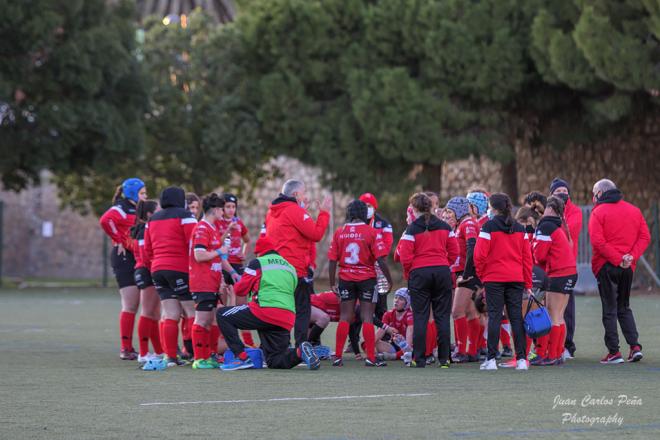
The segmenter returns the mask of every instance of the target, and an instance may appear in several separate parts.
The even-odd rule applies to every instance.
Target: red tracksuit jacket
[[[137,226],[138,228],[136,236],[132,244],[132,250],[136,263],[134,267],[135,269],[142,268],[146,267],[144,261],[143,257],[144,251],[144,236],[146,224],[141,224]]]
[[[509,233],[510,228],[506,225],[504,216],[497,216],[483,225],[476,243],[474,254],[474,262],[477,275],[482,282],[523,282],[526,288],[532,288],[532,258],[530,245],[524,227],[516,221],[513,226],[513,232]]]
[[[166,188],[161,197],[161,204],[162,210],[155,213],[150,219],[145,228],[144,248],[144,263],[151,273],[161,270],[167,270],[188,273],[188,264],[191,234],[197,222],[193,215],[185,209],[185,192],[179,188]]]
[[[425,222],[424,217],[420,216],[409,225],[398,244],[395,255],[395,260],[400,261],[404,271],[404,276],[407,280],[411,271],[418,268],[436,266],[449,266],[451,262],[455,261],[459,251],[457,242],[454,238],[454,234],[449,225],[435,216],[431,216],[428,226]]]
[[[622,261],[623,255],[628,254],[632,255],[634,259],[631,267],[634,271],[638,260],[643,254],[650,242],[650,236],[647,224],[640,210],[632,204],[623,201],[622,193],[618,189],[605,192],[592,211],[589,221],[589,233],[593,252],[592,259],[592,271],[596,276],[601,268],[608,262],[614,266],[618,266]]]
[[[577,274],[576,261],[573,251],[573,247],[569,241],[562,227],[562,220],[558,217],[543,217],[538,224],[533,240],[533,251],[534,263],[544,269],[545,272],[548,277],[561,277],[573,275]]]
[[[314,242],[319,242],[323,237],[329,224],[329,213],[321,210],[315,222],[308,212],[297,204],[294,198],[281,195],[272,202],[266,217],[265,224],[266,236],[273,242],[278,253],[296,268],[297,276],[302,277],[307,276],[309,268],[315,264],[312,260],[315,256],[315,251],[312,247]]]
[[[101,227],[104,231],[111,239],[114,245],[121,244],[128,252],[133,252],[132,240],[130,237],[130,228],[134,225],[135,221],[136,206],[127,199],[121,199],[103,214],[99,221]]]

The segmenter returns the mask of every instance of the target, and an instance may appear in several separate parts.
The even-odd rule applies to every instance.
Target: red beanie
[[[375,210],[379,209],[378,208],[378,203],[376,198],[373,194],[369,193],[363,193],[359,198],[359,200],[374,207]]]

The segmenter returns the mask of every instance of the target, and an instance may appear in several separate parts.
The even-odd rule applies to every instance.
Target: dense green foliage
[[[126,6],[106,11],[103,0],[61,2],[0,0],[0,57],[0,105],[9,106],[13,119],[3,116],[0,141],[2,179],[6,187],[20,189],[45,166],[54,171],[69,202],[102,201],[98,192],[125,176],[139,174],[158,187],[172,182],[201,193],[229,181],[232,171],[253,181],[262,176],[259,165],[275,154],[285,154],[322,167],[329,182],[335,189],[397,193],[418,185],[436,190],[439,165],[450,159],[483,154],[505,162],[512,159],[512,144],[524,134],[535,142],[564,147],[603,136],[657,108],[660,85],[660,2],[656,0],[479,0],[241,0],[238,22],[218,28],[199,12],[190,17],[185,27],[177,23],[164,26],[159,18],[145,24],[144,40],[136,48],[134,28]]]

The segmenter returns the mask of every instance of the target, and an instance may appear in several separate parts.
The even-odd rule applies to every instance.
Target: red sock
[[[207,355],[206,351],[208,346],[208,342],[210,334],[208,330],[204,327],[197,324],[193,324],[192,329],[192,337],[194,353],[194,359],[196,360],[207,359],[211,354]]]
[[[508,320],[504,318],[501,322],[500,335],[500,339],[503,347],[507,347],[511,348],[511,343],[509,331],[510,324]]]
[[[368,323],[364,322],[362,325],[362,331],[365,342],[365,349],[367,358],[373,362],[375,362],[375,332],[373,323]]]
[[[160,339],[164,352],[167,352],[166,340],[164,330],[164,319],[159,320],[159,329],[158,327]]]
[[[242,331],[241,334],[243,341],[246,346],[254,347],[255,345],[251,331]]]
[[[533,340],[528,336],[526,336],[526,355],[528,356],[530,351]]]
[[[220,332],[219,328],[216,324],[212,324],[210,330],[210,351],[217,354],[218,352],[218,343]]]
[[[399,350],[396,353],[396,358],[397,360],[401,359],[404,353],[403,351]]]
[[[163,348],[161,344],[160,325],[159,321],[153,320],[150,319],[151,329],[150,337],[151,341],[154,351],[154,353],[159,355],[163,353]]]
[[[548,345],[550,338],[549,334],[537,338],[536,341],[536,345],[535,347],[536,353],[539,357],[543,358],[547,358],[547,351]]]
[[[453,320],[454,339],[454,344],[457,345],[458,345],[458,339],[457,337],[458,333],[456,324],[456,320]]]
[[[165,351],[168,358],[175,359],[177,358],[178,332],[179,332],[178,321],[169,319],[165,319],[163,323],[163,333],[165,344]]]
[[[558,342],[555,353],[555,358],[557,359],[561,358],[564,350],[565,339],[566,335],[566,327],[565,323],[560,325],[560,334],[558,338]]]
[[[144,316],[140,316],[138,320],[138,326],[137,326],[139,342],[139,352],[140,356],[146,356],[149,350],[149,339],[151,334],[152,328],[152,321],[148,318]]]
[[[183,320],[187,322],[186,323],[184,327],[186,329],[182,331],[182,339],[187,340],[191,340],[192,338],[192,331],[194,324],[194,317],[190,317]]]
[[[426,344],[426,351],[425,356],[430,356],[433,354],[433,350],[437,344],[437,328],[435,322],[427,321]]]
[[[349,331],[349,323],[346,321],[340,321],[338,324],[336,334],[336,347],[335,354],[337,358],[341,358],[343,355],[344,347]]]
[[[120,332],[121,342],[121,348],[125,350],[133,350],[132,341],[133,331],[135,318],[135,314],[133,313],[122,311],[119,317]]]
[[[468,329],[467,318],[464,316],[455,320],[456,336],[456,344],[458,348],[458,353],[466,354],[467,348]]]
[[[468,354],[471,356],[476,356],[477,352],[477,344],[479,336],[480,323],[478,318],[474,318],[468,321],[467,320],[468,332],[468,342],[469,340]]]
[[[559,343],[559,339],[561,335],[561,327],[557,325],[553,325],[550,332],[549,336],[549,340],[547,348],[547,353],[548,353],[547,357],[551,359],[556,359],[555,354],[556,354],[557,346]]]

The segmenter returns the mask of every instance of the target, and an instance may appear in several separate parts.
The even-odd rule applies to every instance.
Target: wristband
[[[222,252],[220,249],[218,249],[215,251],[220,258],[224,260],[226,260],[228,257],[228,255],[223,253]]]
[[[226,254],[221,254],[221,259],[225,261],[228,260],[228,255]]]

